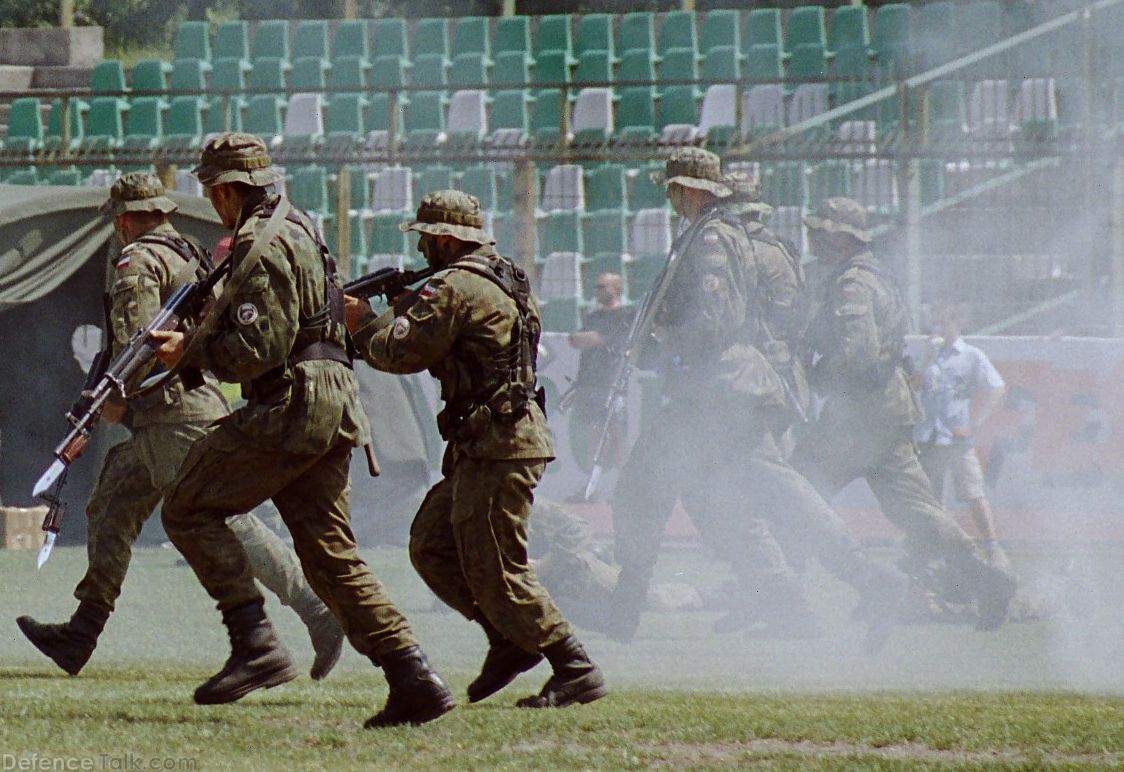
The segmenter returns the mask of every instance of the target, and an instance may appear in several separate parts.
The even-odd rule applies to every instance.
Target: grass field
[[[993,635],[938,624],[898,628],[884,654],[872,659],[861,655],[862,630],[846,619],[851,599],[835,582],[813,571],[806,578],[829,635],[813,641],[771,641],[711,633],[715,613],[648,614],[633,646],[623,646],[590,632],[582,637],[610,680],[614,692],[597,704],[558,711],[530,712],[513,709],[514,698],[537,690],[547,673],[543,666],[487,702],[460,709],[422,728],[366,732],[359,726],[385,699],[385,683],[367,662],[350,650],[331,677],[319,685],[306,678],[226,707],[195,707],[191,690],[220,665],[228,650],[219,617],[187,568],[176,565],[176,552],[158,549],[138,550],[124,594],[90,665],[77,679],[64,676],[17,633],[13,617],[26,612],[51,621],[64,618],[74,607],[70,594],[84,567],[84,551],[60,548],[42,573],[36,575],[32,553],[0,552],[5,591],[0,598],[0,769],[608,768],[667,767],[722,768],[760,764],[781,768],[861,766],[871,768],[999,766],[1025,768],[1124,767],[1124,681],[1121,625],[1124,603],[1117,578],[1091,617],[1074,626],[1065,619],[1007,626]],[[475,627],[436,610],[399,549],[377,549],[366,555],[410,617],[433,662],[461,695],[483,656],[484,640]],[[716,580],[715,568],[699,554],[685,550],[668,554],[660,567],[664,577]],[[312,657],[300,623],[292,613],[270,601],[271,616],[295,656],[306,665]],[[1033,575],[1033,561],[1021,557],[1023,576]]]

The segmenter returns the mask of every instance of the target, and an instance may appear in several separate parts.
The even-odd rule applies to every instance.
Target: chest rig
[[[452,349],[452,356],[459,371],[460,381],[469,384],[467,389],[454,395],[442,394],[447,404],[438,417],[438,427],[444,439],[464,441],[480,435],[492,421],[512,426],[528,412],[530,403],[534,400],[545,413],[545,392],[536,386],[537,353],[541,334],[541,322],[533,305],[529,278],[523,270],[500,256],[467,255],[455,261],[448,268],[467,271],[490,281],[512,299],[517,309],[517,317],[513,326],[509,343],[489,358],[467,355],[457,342]]]

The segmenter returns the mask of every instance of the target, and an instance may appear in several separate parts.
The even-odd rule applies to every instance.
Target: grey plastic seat
[[[577,145],[597,145],[604,144],[613,131],[613,91],[609,88],[588,88],[580,90],[574,103],[571,127],[574,135],[573,142]]]
[[[544,212],[564,210],[584,210],[584,197],[583,169],[580,165],[565,164],[551,167],[544,182],[540,204],[540,209]]]
[[[395,166],[386,168],[379,172],[374,181],[371,192],[371,208],[373,212],[395,212],[412,210],[414,206],[412,180],[412,170],[408,167]]]
[[[783,87],[777,84],[764,84],[750,87],[743,95],[741,134],[747,137],[768,133],[785,126],[785,107]]]

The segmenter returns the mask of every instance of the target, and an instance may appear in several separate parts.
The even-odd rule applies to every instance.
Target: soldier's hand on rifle
[[[350,332],[354,333],[365,319],[373,314],[370,304],[366,300],[348,295],[344,295],[345,307],[345,322]]]
[[[182,332],[169,330],[154,330],[149,333],[149,338],[159,344],[155,351],[155,356],[168,368],[174,367],[183,356],[185,348],[185,336]]]
[[[115,393],[106,400],[101,412],[101,419],[110,424],[116,424],[120,423],[124,416],[126,411],[126,402],[120,395]]]

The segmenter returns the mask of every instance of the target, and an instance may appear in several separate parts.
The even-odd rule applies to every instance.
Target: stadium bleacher
[[[1035,22],[1002,14],[997,1],[938,2],[825,6],[604,14],[329,21],[183,22],[177,30],[170,59],[140,61],[128,74],[119,61],[103,60],[92,73],[89,98],[69,101],[69,149],[79,154],[73,165],[35,172],[36,154],[61,147],[62,105],[29,97],[12,102],[4,151],[33,165],[6,173],[6,181],[30,184],[76,179],[105,181],[119,171],[151,167],[145,158],[197,148],[208,132],[240,128],[262,135],[285,161],[289,193],[332,231],[337,213],[330,191],[340,160],[316,163],[318,153],[447,154],[447,159],[411,167],[408,160],[352,166],[351,265],[372,266],[401,251],[404,243],[387,224],[414,205],[415,195],[440,184],[461,187],[480,195],[497,229],[513,228],[512,165],[495,159],[494,151],[525,149],[560,155],[557,163],[537,162],[544,182],[537,203],[540,287],[554,328],[571,328],[599,270],[622,271],[632,298],[646,290],[672,234],[663,191],[648,184],[646,169],[628,171],[608,155],[566,163],[563,152],[647,147],[655,158],[675,143],[700,143],[717,150],[804,121],[892,82],[995,42]],[[1079,123],[1084,97],[1071,48],[1059,32],[1048,49],[1051,68],[1024,80],[1009,71],[1014,55],[931,84],[926,105],[927,131],[939,139],[1054,137]],[[775,160],[756,165],[779,232],[800,241],[799,212],[823,195],[855,195],[874,216],[892,217],[899,204],[892,161],[825,158],[812,164]],[[899,129],[899,105],[890,100],[823,127],[842,152],[862,155]],[[944,165],[924,165],[923,196],[942,195]],[[121,162],[95,168],[80,155],[120,149]],[[1119,40],[1105,39],[1104,50],[1119,51]]]

